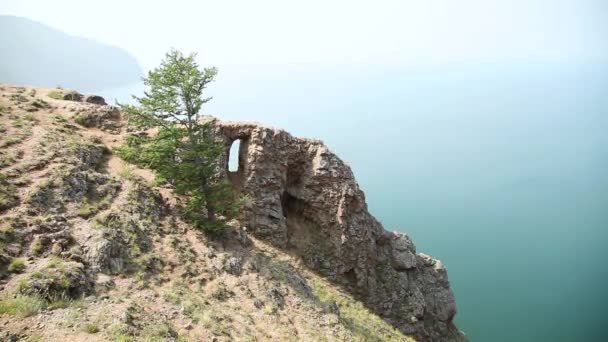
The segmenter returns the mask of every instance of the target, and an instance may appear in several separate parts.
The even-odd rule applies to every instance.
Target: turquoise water
[[[272,69],[259,67],[244,71],[222,70],[211,90],[215,98],[207,109],[221,118],[258,121],[286,129],[295,134],[320,138],[351,165],[366,195],[370,211],[382,221],[387,229],[403,231],[411,235],[420,251],[436,256],[447,266],[458,305],[457,324],[474,341],[602,341],[608,334],[602,330],[608,323],[604,308],[608,305],[606,264],[608,232],[608,67],[584,65],[521,66],[468,66],[444,68],[393,69],[379,68]],[[140,84],[100,92],[108,97],[126,98],[126,94],[140,91]]]

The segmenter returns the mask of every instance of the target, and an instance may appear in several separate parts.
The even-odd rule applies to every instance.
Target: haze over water
[[[386,227],[410,234],[419,251],[435,256],[446,264],[458,307],[456,323],[474,341],[605,341],[608,275],[608,19],[608,5],[605,0],[403,1],[312,0],[296,3],[278,0],[240,1],[199,1],[175,0],[170,2],[107,0],[95,7],[94,16],[88,7],[72,0],[21,0],[0,4],[0,12],[28,17],[73,34],[120,46],[133,54],[147,70],[156,66],[170,47],[199,52],[201,66],[219,66],[217,81],[208,89],[215,99],[203,110],[226,120],[251,120],[286,129],[295,135],[320,138],[353,168],[371,211]],[[142,90],[141,83],[113,89],[79,89],[125,100]]]
[[[396,70],[392,69],[270,70],[220,74],[210,93],[215,97],[206,110],[225,120],[251,120],[286,129],[296,135],[320,138],[351,165],[366,196],[370,211],[389,229],[405,232],[412,236],[419,251],[438,257],[446,264],[458,304],[457,324],[474,341],[600,341],[604,334],[599,330],[606,322],[606,242],[608,238],[608,141],[608,68],[596,65],[520,65],[500,67],[467,66],[458,71],[439,69]],[[141,84],[128,89],[113,89],[101,93],[126,99],[126,94],[139,91]]]

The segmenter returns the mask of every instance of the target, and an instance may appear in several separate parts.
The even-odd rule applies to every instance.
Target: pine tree
[[[148,135],[130,135],[125,145],[117,149],[118,154],[128,161],[154,169],[158,181],[171,184],[177,194],[183,195],[188,199],[182,208],[185,217],[192,223],[208,232],[220,232],[224,225],[216,220],[218,214],[229,217],[235,214],[238,208],[238,201],[234,200],[232,188],[228,182],[217,178],[218,165],[224,146],[214,141],[211,135],[210,121],[202,122],[200,111],[202,106],[213,98],[203,96],[204,91],[218,73],[216,67],[200,69],[195,60],[196,54],[185,55],[177,50],[171,50],[166,55],[160,66],[149,72],[143,83],[149,88],[142,97],[133,96],[138,105],[120,105],[130,124],[157,133]]]

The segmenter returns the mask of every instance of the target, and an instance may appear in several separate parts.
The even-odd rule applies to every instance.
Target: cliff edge
[[[349,166],[333,153],[320,140],[297,138],[282,130],[265,127],[252,123],[214,121],[217,133],[227,146],[224,173],[239,190],[248,196],[249,200],[243,211],[242,223],[256,236],[300,257],[306,265],[361,298],[368,307],[406,334],[415,336],[422,340],[460,340],[465,338],[452,322],[456,309],[455,300],[449,285],[446,269],[440,261],[422,253],[417,253],[414,244],[406,234],[386,231],[378,221],[368,212],[364,194],[359,187]],[[228,171],[229,148],[235,140],[240,140],[238,169],[234,172]]]

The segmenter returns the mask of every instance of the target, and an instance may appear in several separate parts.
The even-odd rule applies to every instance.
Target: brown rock
[[[65,93],[63,97],[63,100],[67,100],[72,101],[81,102],[83,98],[83,95],[75,91],[70,91],[66,93]]]
[[[447,273],[441,262],[423,254],[417,254],[413,243],[406,234],[389,232],[368,212],[364,194],[359,187],[349,166],[318,140],[293,137],[285,131],[261,126],[254,123],[223,122],[210,118],[213,122],[217,138],[225,143],[226,151],[222,173],[241,191],[251,197],[243,211],[244,216],[242,224],[258,237],[298,254],[308,266],[359,295],[369,307],[406,334],[414,334],[419,340],[450,341],[464,340],[464,336],[452,322],[455,312],[455,301],[447,279]],[[239,166],[236,172],[228,172],[228,156],[231,143],[240,138]]]
[[[90,95],[85,98],[85,102],[98,105],[107,105],[107,104],[104,98],[98,95]]]

